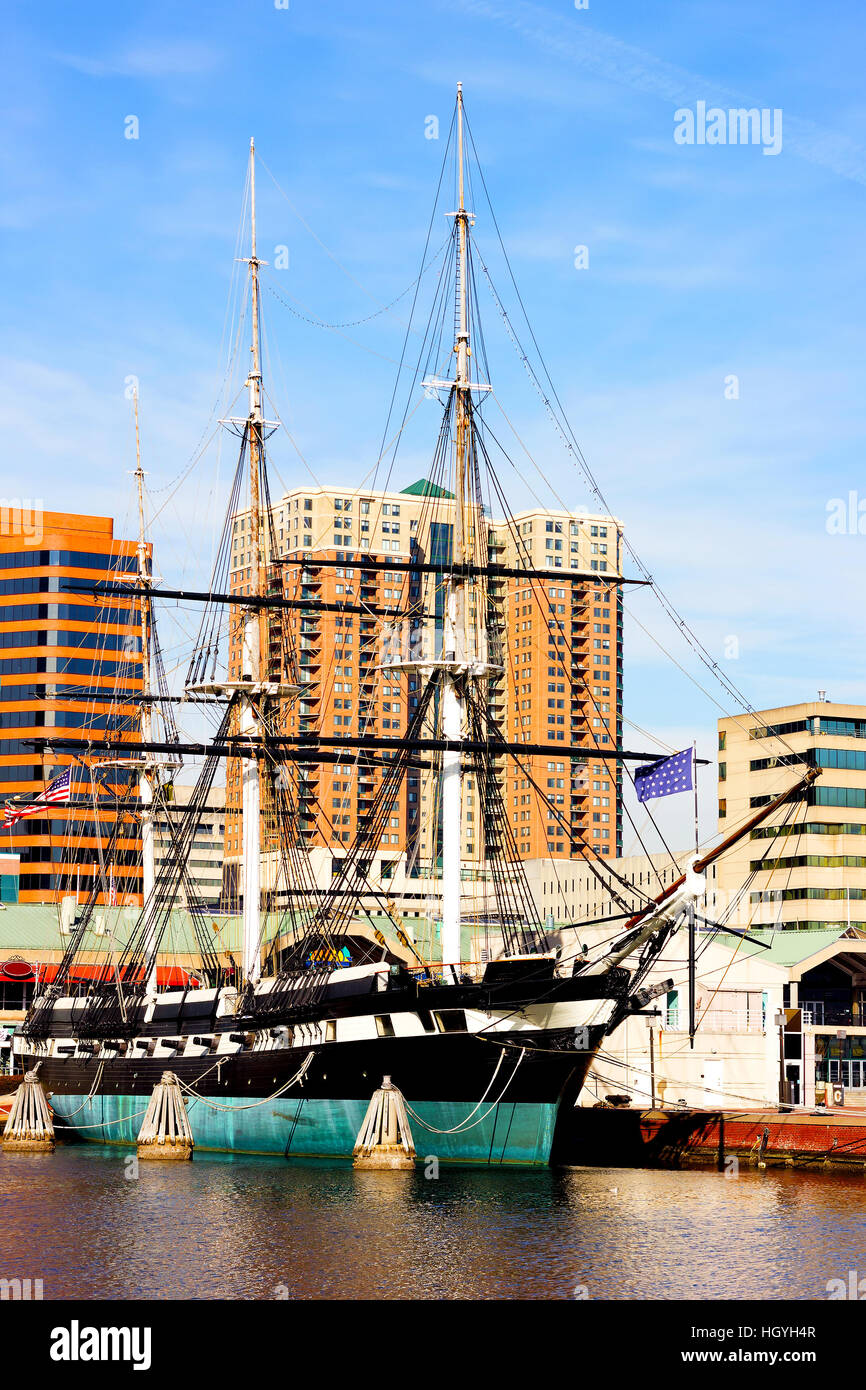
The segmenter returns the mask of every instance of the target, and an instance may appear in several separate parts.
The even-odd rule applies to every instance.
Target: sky
[[[428,0],[424,5],[267,0],[34,6],[6,0],[0,239],[4,263],[0,355],[0,498],[115,516],[119,530],[133,534],[131,378],[137,379],[158,567],[168,582],[205,582],[231,461],[231,440],[217,441],[175,488],[227,404],[225,332],[251,135],[260,158],[258,188],[269,394],[284,424],[271,445],[277,483],[360,481],[377,460],[418,270],[459,79],[490,197],[527,314],[575,433],[614,512],[651,573],[744,698],[758,708],[813,698],[820,687],[834,700],[864,700],[863,551],[858,505],[866,514],[863,205],[866,194],[866,115],[861,72],[866,16],[858,3],[593,0]],[[692,743],[712,758],[717,716],[738,710],[669,624],[650,590],[627,594],[625,701],[627,718],[667,748]],[[585,481],[558,441],[488,298],[480,300],[494,389],[539,469],[514,468],[502,481],[515,510],[550,481],[549,505],[593,506]],[[703,104],[780,112],[781,146],[677,142],[677,112]],[[430,402],[420,407],[393,478],[402,487],[425,473],[439,424]],[[511,314],[520,315],[485,202],[477,198],[476,243]],[[660,817],[674,837],[684,834],[684,806],[663,806]],[[716,792],[711,771],[702,777],[702,804],[709,827]],[[435,250],[448,232],[440,208],[430,243]]]

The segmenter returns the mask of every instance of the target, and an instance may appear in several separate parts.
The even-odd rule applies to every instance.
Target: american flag
[[[71,777],[72,771],[71,767],[52,781],[32,802],[25,804],[6,803],[4,827],[9,828],[21,819],[37,815],[44,811],[46,804],[69,802],[71,794]]]
[[[638,800],[643,803],[651,799],[693,789],[693,749],[688,749],[635,770],[634,779]]]

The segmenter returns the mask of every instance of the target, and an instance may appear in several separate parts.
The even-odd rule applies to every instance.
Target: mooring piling
[[[137,1152],[139,1160],[181,1161],[193,1159],[194,1140],[178,1078],[173,1072],[165,1071],[154,1089],[137,1138]]]
[[[26,1073],[15,1095],[4,1130],[2,1144],[3,1152],[49,1153],[55,1149],[54,1127],[45,1091],[35,1070]]]
[[[390,1076],[384,1076],[382,1086],[373,1093],[353,1151],[353,1167],[365,1170],[414,1170],[416,1155],[404,1099],[401,1092],[391,1081]]]

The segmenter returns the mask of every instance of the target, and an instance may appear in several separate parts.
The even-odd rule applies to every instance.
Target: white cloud
[[[708,105],[778,107],[781,102],[777,91],[747,94],[670,63],[637,46],[626,43],[589,24],[585,14],[558,15],[524,0],[512,0],[506,5],[487,0],[451,0],[454,7],[479,19],[495,21],[537,48],[592,73],[596,77],[664,101],[674,108],[705,100]],[[846,136],[784,110],[784,149],[858,183],[866,183],[866,150]]]
[[[167,39],[157,44],[131,44],[109,56],[103,57],[63,53],[54,53],[55,60],[86,75],[96,77],[111,77],[118,76],[154,79],[190,76],[212,71],[221,63],[221,55],[210,45],[196,40]]]

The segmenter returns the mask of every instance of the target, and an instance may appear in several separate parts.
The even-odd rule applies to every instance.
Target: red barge
[[[761,1108],[736,1110],[682,1109],[651,1110],[629,1107],[577,1107],[560,1117],[552,1161],[561,1166],[594,1166],[675,1168],[699,1165],[714,1165],[723,1171],[732,1157],[755,1166],[782,1166],[866,1172],[866,1111],[852,1111]]]

